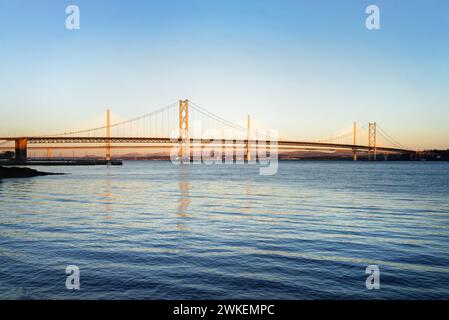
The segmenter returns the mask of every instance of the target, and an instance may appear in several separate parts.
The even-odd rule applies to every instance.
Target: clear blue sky
[[[375,120],[396,139],[409,146],[420,148],[430,147],[449,148],[449,0],[398,1],[330,1],[192,0],[129,1],[121,0],[42,0],[36,1],[14,0],[0,0],[0,135],[43,133],[79,128],[103,119],[105,109],[109,107],[117,118],[132,118],[182,98],[188,98],[231,121],[237,121],[249,113],[259,121],[280,129],[282,136],[299,138],[331,135],[355,121],[362,125]],[[365,7],[370,4],[379,5],[381,12],[381,31],[370,31],[365,28]],[[70,31],[65,28],[65,7],[71,4],[79,5],[81,12],[81,30]]]

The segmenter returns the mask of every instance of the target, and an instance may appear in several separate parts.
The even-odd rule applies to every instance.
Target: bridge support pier
[[[111,155],[110,136],[110,112],[111,111],[107,110],[106,129],[106,134],[107,138],[106,143],[106,153],[105,158],[107,162],[111,161]]]
[[[189,127],[189,100],[188,99],[184,100],[179,100],[179,145],[180,143],[179,150],[179,157],[181,162],[190,162],[191,156],[190,148]]]
[[[377,132],[376,126],[376,122],[372,123],[369,123],[369,130],[368,137],[369,147],[368,156],[368,160],[372,160],[376,161],[377,159],[377,148],[376,130]]]
[[[357,125],[354,121],[353,130],[353,145],[356,146],[357,144]],[[353,150],[353,161],[357,161],[357,152],[355,148]]]
[[[15,161],[18,162],[26,162],[27,160],[27,146],[28,140],[25,138],[15,139]]]
[[[250,115],[248,115],[247,118],[247,137],[246,148],[245,160],[249,163],[251,159],[250,142]]]

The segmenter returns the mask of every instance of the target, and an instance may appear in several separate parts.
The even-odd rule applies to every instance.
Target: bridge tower
[[[246,153],[245,158],[248,163],[251,159],[250,148],[250,141],[249,143],[250,137],[250,115],[247,115],[247,138],[246,149]]]
[[[15,161],[18,162],[26,162],[27,160],[27,148],[28,140],[25,138],[20,138],[15,140]]]
[[[189,126],[189,100],[187,99],[185,100],[179,100],[179,137],[178,142],[179,140],[179,153],[178,155],[181,161],[185,160],[190,161],[190,149]]]
[[[371,160],[376,160],[377,158],[376,138],[376,122],[372,123],[369,123],[369,133],[368,140],[369,144],[368,159]]]
[[[354,122],[354,126],[353,141],[353,145],[356,146],[357,144],[357,126],[356,122]],[[355,146],[353,149],[353,161],[357,161],[357,154]]]
[[[106,125],[106,155],[105,157],[107,162],[111,160],[111,154],[110,135],[110,110],[107,110]]]

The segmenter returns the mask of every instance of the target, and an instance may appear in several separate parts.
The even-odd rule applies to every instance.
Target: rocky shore
[[[6,167],[0,166],[0,179],[7,178],[19,178],[34,177],[39,176],[54,175],[57,173],[52,173],[42,172],[32,169],[28,168],[14,167]]]

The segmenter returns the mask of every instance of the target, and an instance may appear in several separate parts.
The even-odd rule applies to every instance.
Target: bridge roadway
[[[171,144],[178,143],[178,139],[174,139],[162,137],[73,137],[32,137],[0,137],[0,141],[15,141],[16,145],[16,155],[22,149],[27,149],[27,144],[107,144],[105,143],[118,144],[128,143],[135,144],[140,143],[149,144]],[[313,142],[282,140],[278,140],[277,145],[283,147],[303,147],[338,150],[366,151],[367,152],[373,150],[369,146],[361,145],[344,144],[323,142]],[[259,140],[217,139],[199,139],[191,138],[189,143],[193,144],[197,143],[206,144],[213,143],[217,144],[232,145],[241,144],[260,145],[269,145],[271,141]],[[376,146],[376,151],[380,153],[389,153],[412,154],[417,151],[404,149]]]

